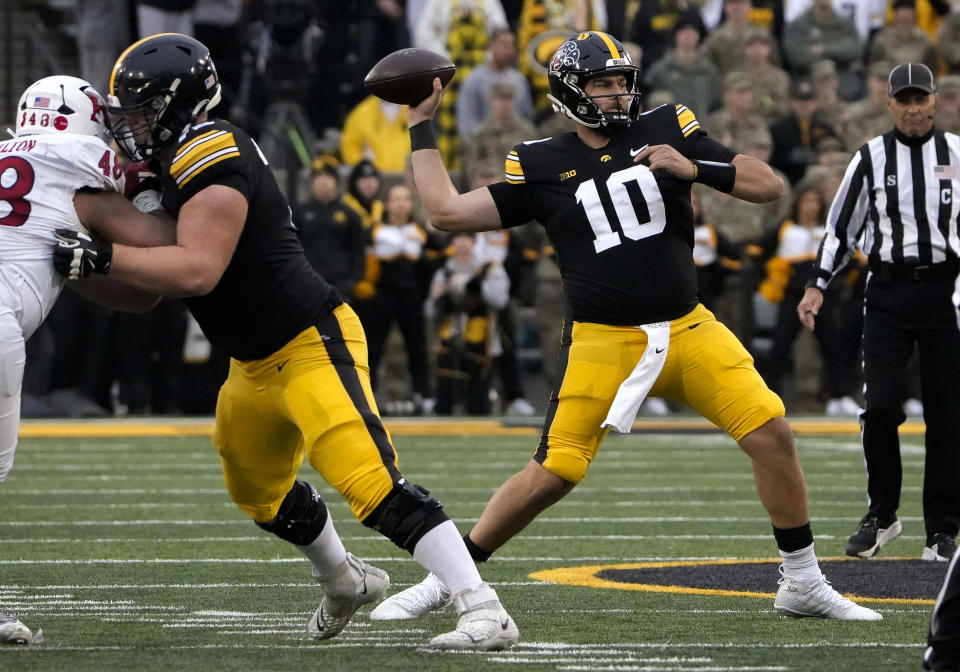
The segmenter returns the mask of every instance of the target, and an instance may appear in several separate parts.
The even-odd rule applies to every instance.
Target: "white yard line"
[[[556,517],[544,516],[536,519],[535,523],[546,524],[579,524],[602,523],[620,524],[679,523],[732,523],[769,524],[769,518],[761,516],[674,516],[620,517]],[[0,521],[0,527],[74,526],[78,527],[115,526],[147,526],[170,525],[182,526],[241,525],[250,526],[249,520],[160,520],[152,519],[123,521],[119,520],[42,521]],[[815,517],[810,518],[812,522],[819,523],[835,522],[848,523],[852,520],[848,517]],[[919,516],[900,516],[900,520],[906,522],[918,522],[923,519]],[[458,523],[476,522],[477,518],[469,517],[457,517],[452,519]]]
[[[18,539],[5,538],[2,544],[39,544],[76,543],[83,544],[136,543],[141,544],[160,543],[164,544],[179,543],[204,543],[263,542],[276,543],[276,538],[267,534],[255,536],[168,537],[164,536],[156,536],[148,538],[128,537],[88,538],[53,538],[29,537]],[[524,535],[517,538],[517,542],[572,540],[627,541],[670,540],[688,541],[727,540],[765,541],[772,539],[772,534],[740,534],[734,535],[712,534],[655,534],[653,535]],[[371,532],[371,535],[341,536],[344,542],[390,542],[387,538]],[[821,541],[844,539],[846,535],[816,534],[816,540]],[[897,539],[912,541],[926,540],[926,535],[900,535]]]

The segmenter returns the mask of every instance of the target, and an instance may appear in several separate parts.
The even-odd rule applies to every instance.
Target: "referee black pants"
[[[903,408],[906,366],[916,343],[918,347],[922,397],[926,427],[925,442],[926,451],[923,490],[923,510],[927,535],[943,532],[955,537],[960,523],[960,334],[957,311],[952,298],[955,280],[952,276],[922,280],[872,274],[865,293],[863,347],[866,408],[861,417],[863,445],[868,479],[869,515],[889,520],[899,508],[902,474],[898,428],[906,419]]]

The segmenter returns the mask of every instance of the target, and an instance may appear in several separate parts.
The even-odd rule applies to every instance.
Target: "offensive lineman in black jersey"
[[[759,496],[770,516],[784,565],[774,608],[784,615],[879,621],[881,615],[843,598],[824,580],[814,553],[803,476],[781,400],[765,386],[744,346],[697,299],[696,271],[692,256],[694,224],[690,199],[691,182],[700,181],[754,203],[779,198],[783,185],[764,162],[734,152],[706,136],[692,111],[683,106],[662,106],[640,115],[637,82],[640,73],[619,41],[604,33],[586,32],[561,44],[550,65],[549,76],[553,108],[579,122],[575,133],[517,144],[507,157],[505,182],[458,195],[435,149],[430,123],[443,92],[435,79],[433,95],[409,112],[416,184],[433,226],[448,231],[480,231],[515,226],[535,218],[544,226],[555,248],[569,310],[563,333],[559,367],[539,447],[528,465],[498,488],[465,541],[475,560],[482,561],[582,480],[610,426],[627,432],[646,393],[684,402],[729,433],[752,459]],[[442,604],[447,594],[440,579],[431,577],[381,603],[370,616],[376,619],[411,619]]]
[[[258,146],[240,129],[224,121],[206,121],[206,112],[220,100],[220,85],[207,48],[189,36],[167,33],[144,38],[121,54],[110,79],[109,103],[116,141],[133,161],[149,160],[161,177],[162,204],[177,220],[176,245],[141,248],[106,243],[62,229],[55,253],[56,268],[72,279],[103,272],[134,287],[165,296],[182,297],[211,342],[231,355],[230,371],[218,398],[214,438],[229,495],[260,527],[295,545],[309,560],[325,594],[308,627],[316,639],[330,639],[342,630],[359,606],[382,599],[390,582],[386,574],[346,552],[323,501],[311,485],[294,479],[304,457],[346,499],[357,518],[412,554],[423,566],[453,582],[459,614],[457,629],[431,639],[431,646],[450,649],[501,649],[516,643],[519,632],[492,589],[482,581],[456,529],[437,500],[402,477],[390,437],[380,420],[370,385],[365,338],[358,319],[338,293],[311,269],[296,236],[288,207]]]

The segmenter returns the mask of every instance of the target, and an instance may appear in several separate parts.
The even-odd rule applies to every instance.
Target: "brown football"
[[[450,82],[456,71],[456,67],[447,57],[429,50],[420,48],[407,48],[390,53],[379,61],[366,75],[364,85],[368,92],[386,101],[399,104],[415,106],[431,94],[433,79],[438,76],[444,87]]]

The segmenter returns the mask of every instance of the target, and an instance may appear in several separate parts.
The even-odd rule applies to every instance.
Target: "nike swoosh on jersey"
[[[630,149],[630,154],[631,158],[635,157],[649,146],[649,144],[647,144],[642,147],[638,149]]]

